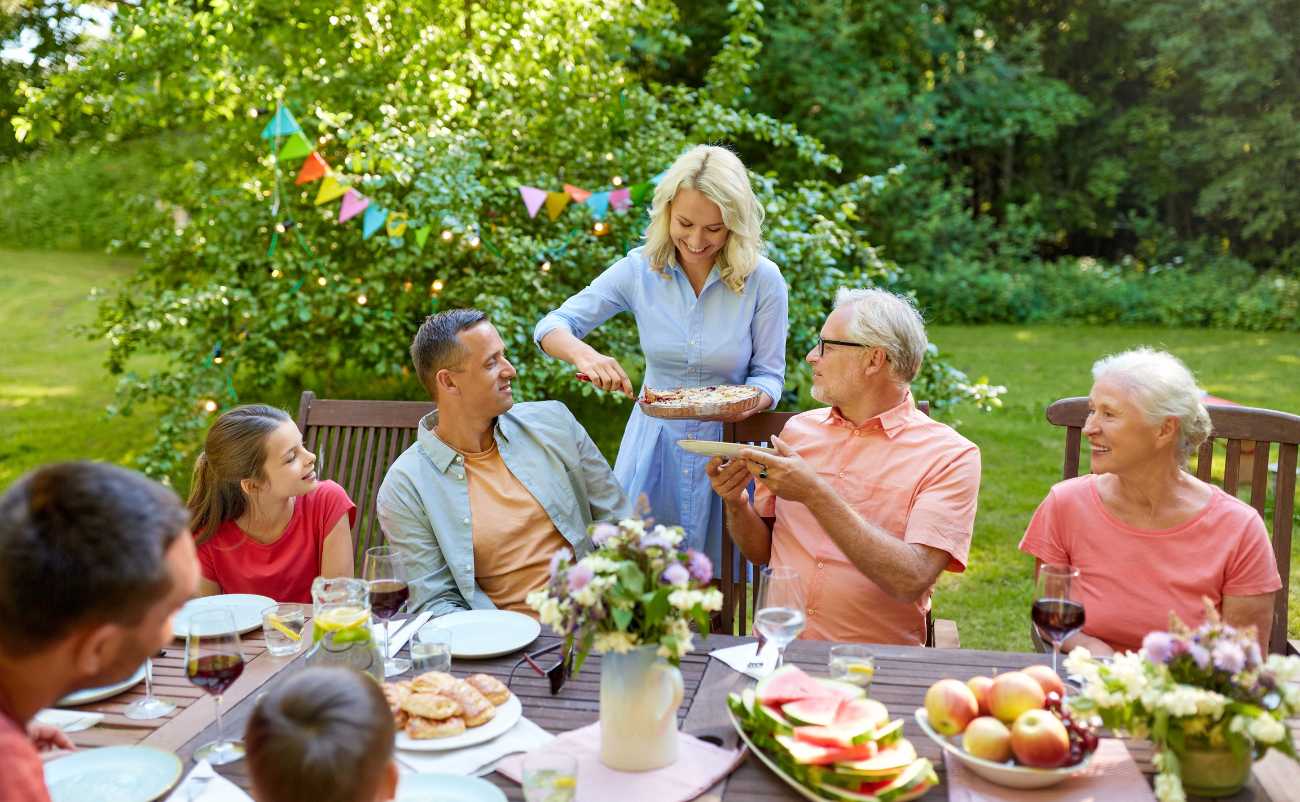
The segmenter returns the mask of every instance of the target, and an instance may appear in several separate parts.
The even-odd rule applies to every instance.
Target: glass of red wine
[[[206,760],[213,765],[223,765],[243,759],[245,752],[244,744],[238,740],[227,740],[224,735],[221,700],[222,695],[243,672],[244,658],[233,614],[229,610],[217,609],[196,614],[189,619],[185,650],[186,675],[190,683],[214,697],[216,712],[217,740],[200,746],[194,753],[195,760]]]
[[[382,653],[384,657],[384,673],[386,677],[399,675],[411,669],[411,661],[390,656],[388,650],[388,621],[399,612],[409,598],[409,588],[407,574],[402,558],[391,546],[369,548],[365,555],[363,578],[369,582],[371,610],[374,615],[383,621]]]
[[[1031,615],[1040,637],[1051,644],[1053,649],[1053,670],[1057,670],[1059,651],[1064,641],[1081,629],[1085,621],[1084,603],[1079,599],[1077,581],[1079,574],[1077,569],[1068,565],[1044,564],[1039,567],[1036,582],[1036,592]]]

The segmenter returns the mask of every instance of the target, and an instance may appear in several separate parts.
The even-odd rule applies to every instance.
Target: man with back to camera
[[[0,802],[49,802],[40,753],[72,746],[62,732],[33,722],[34,715],[70,692],[122,680],[172,639],[172,616],[197,591],[199,571],[185,507],[171,490],[132,471],[102,463],[74,462],[44,466],[23,476],[0,497],[0,760],[4,765],[0,787]]]

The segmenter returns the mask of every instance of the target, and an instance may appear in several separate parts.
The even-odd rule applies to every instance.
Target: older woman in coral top
[[[1083,432],[1090,445],[1092,473],[1056,484],[1034,514],[1019,548],[1036,558],[1036,568],[1044,563],[1069,564],[1079,569],[1078,587],[1087,614],[1083,629],[1065,642],[1064,649],[1085,646],[1096,655],[1139,648],[1146,633],[1167,628],[1170,611],[1194,627],[1204,618],[1202,596],[1210,599],[1230,626],[1255,626],[1261,649],[1267,652],[1275,592],[1282,584],[1264,522],[1252,507],[1186,471],[1187,459],[1210,434],[1210,420],[1191,372],[1173,355],[1144,347],[1099,360],[1093,367],[1094,382]]]

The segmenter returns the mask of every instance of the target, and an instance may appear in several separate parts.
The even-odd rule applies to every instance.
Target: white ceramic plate
[[[773,760],[751,740],[728,705],[727,710],[728,717],[737,732],[752,754],[756,755],[768,768],[802,797],[813,802],[826,802],[826,798],[815,794],[781,769],[779,765]]]
[[[710,457],[718,456],[727,459],[738,459],[741,448],[750,448],[767,453],[776,454],[775,450],[771,448],[758,446],[750,446],[743,444],[724,442],[687,439],[677,440],[677,445],[688,452]]]
[[[1035,768],[991,761],[972,756],[955,743],[931,728],[926,710],[919,707],[915,712],[915,718],[922,730],[946,752],[960,761],[975,774],[995,784],[1009,788],[1026,789],[1045,788],[1056,784],[1088,766],[1092,758],[1091,754],[1085,756],[1081,762],[1071,766],[1052,769]]]
[[[155,748],[140,746],[115,746],[79,751],[44,764],[44,775],[52,802],[150,802],[161,797],[181,778],[182,764],[176,755]]]
[[[503,791],[486,780],[477,777],[440,773],[431,774],[402,774],[394,802],[506,802],[507,798]]]
[[[188,625],[191,617],[197,613],[220,609],[228,609],[233,614],[237,631],[242,634],[260,628],[262,624],[261,612],[277,602],[266,596],[250,594],[224,594],[193,599],[186,603],[176,615],[173,621],[174,637],[185,638],[189,631]]]
[[[536,639],[542,630],[535,619],[521,613],[496,610],[470,610],[451,613],[434,619],[429,623],[439,628],[452,630],[452,656],[456,658],[480,659],[505,655],[526,647]]]
[[[442,751],[460,748],[488,741],[506,732],[518,722],[522,715],[522,706],[517,697],[512,693],[507,701],[497,709],[494,718],[480,726],[466,729],[464,733],[453,737],[418,740],[409,738],[403,731],[399,730],[396,737],[396,748],[414,751]]]
[[[120,682],[104,686],[79,690],[67,695],[56,702],[56,707],[68,707],[81,705],[106,699],[117,695],[130,689],[144,680],[146,671],[143,663],[135,673]]]

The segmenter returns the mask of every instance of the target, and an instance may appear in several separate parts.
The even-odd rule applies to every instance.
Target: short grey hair
[[[895,378],[902,383],[911,383],[918,374],[928,346],[928,341],[923,320],[912,299],[907,296],[879,289],[840,288],[835,299],[835,309],[852,304],[854,313],[850,326],[851,337],[854,341],[873,347],[883,348],[887,355]]]
[[[1205,393],[1197,384],[1193,375],[1183,362],[1170,353],[1146,347],[1139,348],[1101,358],[1092,367],[1094,382],[1105,378],[1116,381],[1130,391],[1133,400],[1149,423],[1155,425],[1170,417],[1177,418],[1179,425],[1179,440],[1177,448],[1180,461],[1185,461],[1210,435],[1211,421],[1202,400]]]
[[[467,351],[458,339],[458,333],[488,320],[486,313],[476,309],[451,309],[427,317],[414,336],[410,349],[413,364],[420,380],[433,400],[437,401],[436,376],[440,370],[457,366],[467,357]]]

